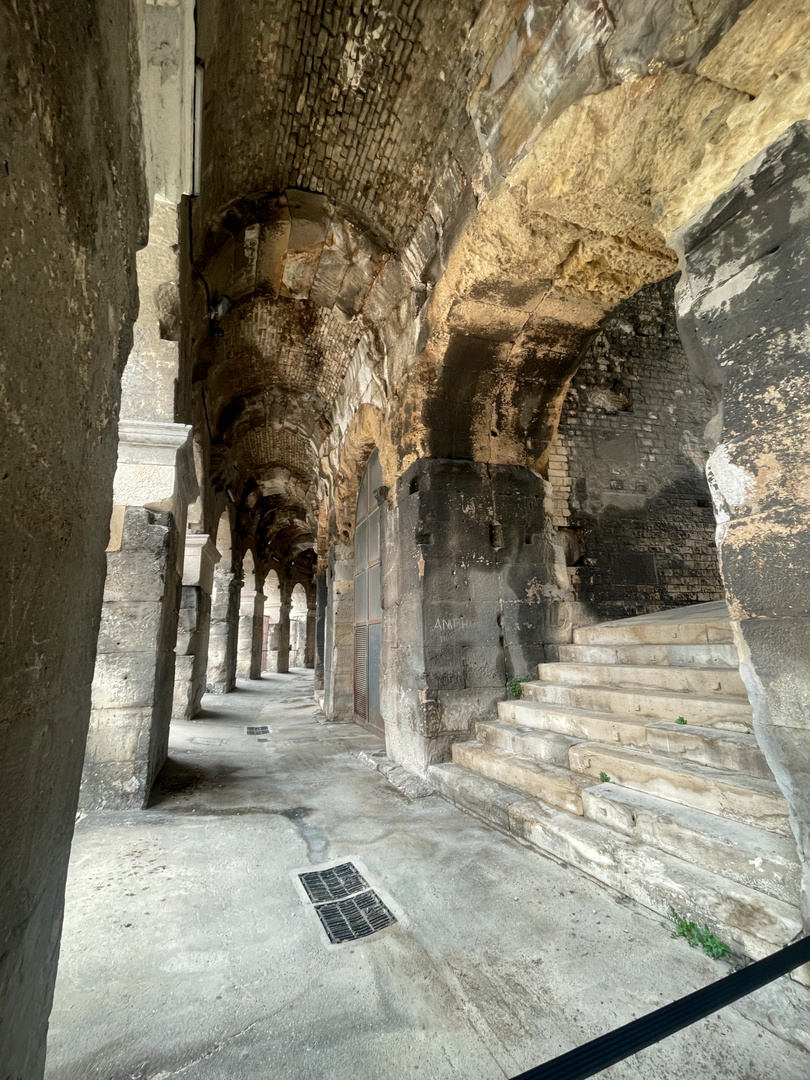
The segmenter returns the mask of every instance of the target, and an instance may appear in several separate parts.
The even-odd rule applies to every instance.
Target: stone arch
[[[306,589],[302,582],[297,582],[291,591],[290,606],[290,666],[294,668],[305,668],[306,664],[306,648],[308,603]]]

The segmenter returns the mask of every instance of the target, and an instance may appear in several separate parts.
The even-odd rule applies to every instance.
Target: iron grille
[[[396,918],[384,902],[369,885],[353,864],[348,862],[327,869],[299,874],[299,878],[314,907],[331,943],[335,944],[361,939],[397,922]]]
[[[335,944],[359,939],[370,935],[397,922],[396,918],[374,891],[370,889],[355,896],[339,901],[317,905],[316,910],[331,942]]]
[[[311,901],[316,904],[333,900],[338,900],[368,889],[369,885],[352,863],[346,863],[321,871],[316,871],[305,873],[299,876]]]
[[[368,719],[368,625],[356,625],[355,629],[354,648],[355,657],[354,670],[354,710],[356,715],[364,721]]]

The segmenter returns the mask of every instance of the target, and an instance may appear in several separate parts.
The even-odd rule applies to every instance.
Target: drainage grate
[[[334,944],[361,939],[397,922],[396,918],[374,891],[370,890],[339,901],[317,905],[316,910],[331,942]]]
[[[245,728],[248,735],[264,735],[269,734],[269,728],[266,726],[249,726]]]
[[[332,868],[300,874],[299,877],[311,901],[315,904],[342,899],[371,888],[353,864],[348,862]]]
[[[331,943],[336,944],[366,937],[398,921],[388,907],[369,885],[351,861],[328,869],[298,874],[299,878],[318,915]]]

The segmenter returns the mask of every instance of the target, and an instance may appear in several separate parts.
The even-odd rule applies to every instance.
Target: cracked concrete
[[[311,677],[298,672],[243,684],[231,695],[205,698],[200,720],[173,722],[169,764],[147,811],[91,811],[77,824],[69,877],[64,937],[49,1039],[47,1080],[233,1080],[430,1077],[487,1080],[508,1077],[724,975],[726,968],[672,938],[665,922],[631,903],[623,903],[576,871],[558,865],[487,829],[434,795],[411,800],[354,756],[379,750],[380,742],[351,724],[324,724],[311,700]],[[731,1080],[804,1080],[809,1057],[729,1008],[602,1074],[612,1080],[703,1080],[711,1075]],[[356,944],[330,947],[290,881],[289,869],[356,855],[408,916],[405,924]],[[268,735],[247,736],[247,725],[268,725]]]

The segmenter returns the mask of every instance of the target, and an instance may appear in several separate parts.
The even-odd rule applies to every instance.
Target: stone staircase
[[[741,678],[725,605],[720,601],[576,630],[573,645],[560,646],[560,662],[541,664],[538,680],[524,684],[522,699],[499,702],[498,719],[476,724],[475,740],[454,744],[452,762],[431,767],[430,776],[438,792],[462,808],[664,915],[672,908],[710,926],[740,955],[757,959],[788,943],[802,930],[798,907],[799,867],[786,805],[752,733],[752,713]]]

